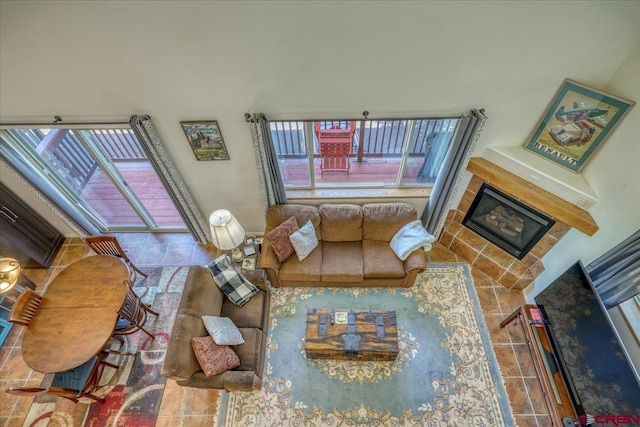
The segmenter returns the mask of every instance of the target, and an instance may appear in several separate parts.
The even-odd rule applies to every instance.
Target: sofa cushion
[[[299,229],[296,218],[292,216],[268,232],[267,236],[270,242],[272,248],[281,263],[294,253],[294,248],[289,238],[290,235]]]
[[[289,237],[295,251],[297,258],[301,261],[305,259],[318,245],[318,241],[315,230],[310,219],[298,230],[293,232]]]
[[[323,241],[335,242],[362,241],[362,227],[363,215],[361,207],[357,205],[345,204],[322,204],[319,208],[321,219],[321,233]]]
[[[248,371],[253,371],[261,375],[263,369],[264,359],[264,346],[266,343],[265,335],[259,329],[253,328],[240,328],[244,340],[244,344],[232,346],[233,349],[240,359],[240,364],[235,370]]]
[[[230,318],[238,328],[249,327],[260,328],[266,330],[268,320],[269,300],[267,292],[261,290],[255,295],[245,304],[241,308],[230,302],[224,302],[220,316]]]
[[[321,218],[317,207],[304,205],[292,204],[285,204],[283,205],[276,205],[268,207],[266,214],[266,222],[265,235],[274,228],[292,216],[295,216],[299,226],[311,220],[316,230],[318,239],[321,240],[320,227]]]
[[[212,376],[240,366],[240,360],[232,348],[226,345],[222,346],[216,344],[210,336],[192,337],[191,343],[194,353],[204,373],[208,377]]]
[[[243,339],[239,329],[236,327],[231,319],[225,317],[213,316],[202,316],[205,328],[216,344],[221,345],[238,345],[243,343]]]
[[[321,270],[323,255],[322,246],[318,246],[305,260],[301,261],[296,258],[298,257],[291,257],[280,266],[279,277],[281,280],[288,281],[315,281],[320,282],[321,278]]]
[[[395,255],[388,242],[373,240],[363,240],[362,246],[364,269],[364,278],[401,278],[405,277],[404,263]]]
[[[363,280],[364,276],[362,245],[362,241],[352,242],[323,242],[322,282],[359,282]]]
[[[193,374],[201,369],[201,368],[191,348],[190,341],[192,337],[203,336],[208,334],[201,317],[178,313],[173,326],[164,361],[163,360],[162,374],[175,380],[186,379],[190,378]]]
[[[191,266],[188,272],[178,310],[178,314],[186,314],[200,318],[203,315],[219,315],[225,297],[214,281],[211,273],[208,268],[201,266]]]
[[[373,204],[366,204],[362,206],[363,216],[363,240],[376,240],[389,242],[400,228],[406,224],[417,219],[417,210],[412,206],[405,203],[375,203]]]

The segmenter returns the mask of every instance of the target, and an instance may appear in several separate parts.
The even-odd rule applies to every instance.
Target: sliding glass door
[[[62,197],[75,207],[75,212],[66,212],[72,216],[80,214],[100,231],[187,231],[184,223],[131,128],[122,127],[31,129],[14,128],[1,130],[0,135],[3,141],[1,154],[17,168],[31,168],[30,176],[38,176],[57,192],[52,199]]]

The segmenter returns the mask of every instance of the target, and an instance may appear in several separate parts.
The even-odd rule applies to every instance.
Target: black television
[[[550,330],[559,368],[566,380],[574,406],[583,424],[587,424],[585,414],[592,416],[591,422],[596,425],[633,425],[640,424],[640,381],[637,373],[608,313],[597,293],[582,263],[578,261],[535,297],[536,304],[541,310]]]

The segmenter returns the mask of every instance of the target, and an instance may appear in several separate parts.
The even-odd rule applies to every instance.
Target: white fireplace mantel
[[[588,209],[598,202],[598,198],[594,191],[581,173],[574,173],[530,152],[519,146],[489,146],[483,157],[519,177],[577,206]]]

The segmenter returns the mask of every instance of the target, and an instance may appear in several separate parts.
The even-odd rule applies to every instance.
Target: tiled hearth
[[[537,276],[545,270],[541,258],[573,227],[592,235],[598,228],[588,212],[551,194],[483,159],[473,158],[467,168],[474,174],[457,208],[449,212],[440,243],[508,289],[523,289],[534,281]],[[556,223],[529,252],[519,260],[461,224],[481,186],[484,181],[524,203],[554,218]]]

